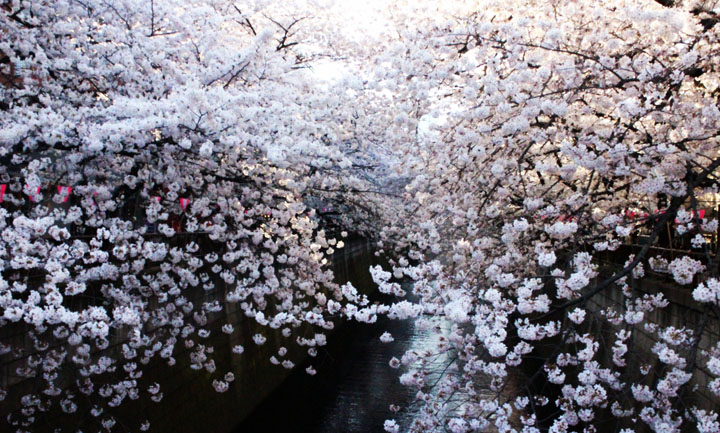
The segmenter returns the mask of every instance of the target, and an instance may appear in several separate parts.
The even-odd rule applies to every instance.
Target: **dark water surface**
[[[409,390],[399,383],[399,370],[391,368],[388,363],[393,356],[400,358],[406,349],[420,349],[430,344],[430,332],[418,331],[411,321],[390,321],[386,319],[373,325],[349,324],[330,336],[328,346],[319,350],[318,357],[310,359],[318,373],[314,376],[307,375],[304,370],[308,363],[301,366],[237,428],[236,433],[285,432],[314,433],[348,433],[382,432],[385,419],[394,418],[402,425],[407,425],[409,416],[408,405],[411,400]],[[389,343],[380,343],[379,336],[388,330],[396,341]],[[389,409],[390,404],[396,404],[404,409],[394,415]]]

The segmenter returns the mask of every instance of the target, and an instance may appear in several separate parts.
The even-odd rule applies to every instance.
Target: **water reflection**
[[[390,417],[396,419],[403,429],[409,424],[411,416],[408,406],[412,400],[412,392],[398,381],[399,371],[390,367],[388,363],[393,356],[400,358],[408,348],[418,352],[433,350],[439,336],[436,332],[420,329],[410,321],[395,321],[383,320],[371,326],[351,324],[333,334],[325,351],[319,354],[312,364],[318,372],[314,377],[304,373],[304,366],[298,369],[237,429],[237,433],[269,432],[348,433],[383,432],[383,422]],[[448,362],[448,355],[444,354],[434,358],[433,362],[441,371]],[[381,343],[378,336],[388,330],[396,340],[391,343]],[[403,408],[395,415],[388,409],[392,403]],[[447,333],[448,327],[445,322],[441,322],[442,335]]]

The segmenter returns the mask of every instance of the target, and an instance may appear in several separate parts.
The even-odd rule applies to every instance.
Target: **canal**
[[[315,376],[309,376],[303,371],[309,362],[299,368],[236,429],[236,433],[296,432],[307,433],[349,433],[382,432],[384,421],[390,418],[396,419],[402,430],[408,425],[412,416],[412,409],[407,406],[412,402],[410,390],[399,384],[399,371],[390,367],[389,362],[392,357],[400,358],[407,349],[418,350],[431,349],[438,334],[420,330],[410,321],[392,321],[384,319],[372,325],[358,324],[348,324],[332,335],[327,346],[317,357],[312,364],[318,372]],[[394,336],[394,342],[382,343],[378,337],[387,330]],[[394,415],[389,409],[391,403],[400,406],[401,410]],[[442,357],[436,362],[443,363]]]

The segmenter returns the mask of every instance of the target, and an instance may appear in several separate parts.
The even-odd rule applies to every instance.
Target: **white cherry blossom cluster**
[[[704,271],[705,267],[701,261],[692,258],[688,256],[683,256],[683,257],[675,259],[668,264],[668,269],[677,283],[685,285],[692,283],[695,275]]]

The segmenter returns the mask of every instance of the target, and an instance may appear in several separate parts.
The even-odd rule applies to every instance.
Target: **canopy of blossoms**
[[[187,349],[192,369],[207,371],[217,392],[226,391],[233,374],[216,369],[207,321],[229,305],[238,306],[244,319],[274,330],[312,355],[340,319],[415,318],[419,327],[439,333],[438,319],[451,323],[435,351],[407,353],[390,366],[403,367],[399,381],[417,391],[411,431],[633,431],[637,429],[720,431],[717,410],[695,402],[698,387],[720,399],[720,343],[707,333],[720,319],[716,211],[720,157],[719,5],[706,1],[493,0],[435,5],[395,2],[376,8],[380,29],[350,35],[342,4],[297,1],[290,4],[220,0],[13,0],[0,3],[0,328],[7,335],[24,333],[22,344],[0,339],[1,359],[22,360],[14,375],[40,384],[30,393],[15,396],[10,385],[0,396],[19,408],[7,420],[17,431],[32,431],[41,413],[57,406],[70,416],[91,400],[99,430],[118,428],[108,410],[145,393],[161,400],[163,391],[141,373],[153,359],[173,367],[180,347]],[[399,298],[389,305],[371,303],[350,285],[338,286],[326,265],[348,231],[370,237],[388,258],[391,269],[372,268],[379,291]],[[659,281],[685,288],[698,309],[698,327],[680,328],[648,320],[669,302]],[[622,294],[621,308],[590,308],[593,299],[612,290]],[[667,259],[658,248],[682,237],[694,251]],[[329,59],[343,65],[338,79],[322,79],[317,71]],[[632,348],[639,333],[654,335],[657,341],[649,354]],[[188,297],[197,290],[222,295],[212,303]],[[613,325],[612,339],[591,330],[597,322]],[[284,350],[272,359],[289,369],[295,365]],[[440,373],[432,361],[442,354],[449,360]],[[693,382],[701,370],[710,379],[701,385]],[[385,430],[399,432],[400,425],[388,419]],[[231,335],[238,323],[225,323],[221,330]],[[136,419],[130,430],[153,428]],[[75,381],[66,381],[67,371],[79,372]],[[407,294],[399,283],[411,280]]]

